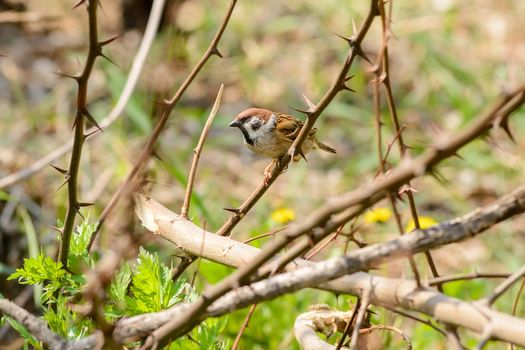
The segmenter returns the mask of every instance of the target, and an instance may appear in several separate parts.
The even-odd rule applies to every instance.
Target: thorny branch
[[[88,82],[97,57],[105,57],[102,51],[102,47],[110,43],[115,39],[99,42],[97,28],[97,12],[98,0],[82,0],[77,6],[87,3],[89,27],[89,47],[88,56],[83,71],[80,76],[68,76],[78,82],[77,109],[74,122],[74,140],[69,169],[65,170],[54,167],[65,176],[68,190],[68,206],[64,222],[64,226],[61,230],[62,235],[59,253],[59,260],[64,268],[67,268],[71,236],[74,227],[76,215],[80,213],[80,208],[90,205],[89,203],[81,203],[78,199],[78,180],[81,155],[84,142],[86,137],[85,132],[85,121],[86,119],[97,128],[101,130],[97,123],[87,108],[87,96]]]
[[[388,60],[387,52],[388,46],[388,28],[387,24],[390,20],[386,16],[384,3],[381,0],[378,5],[382,26],[382,43],[380,46],[375,65],[373,69],[375,77],[372,82],[373,86],[373,102],[375,118],[376,138],[380,172],[384,175],[386,172],[385,164],[387,159],[383,157],[382,146],[382,128],[379,86],[383,81],[387,73],[379,68],[387,65],[386,60]],[[398,231],[401,236],[405,233],[401,222],[401,218],[392,192],[387,191],[386,196],[391,207]],[[410,267],[414,275],[415,280],[418,286],[421,286],[420,275],[414,257],[410,256],[408,258]],[[416,213],[412,211],[413,218],[417,229],[420,229],[418,217]],[[396,130],[398,143],[402,144],[402,134],[403,130]]]
[[[234,10],[237,0],[231,0],[225,16],[220,25],[218,30],[204,54],[171,99],[164,101],[164,108],[161,116],[146,144],[137,161],[125,180],[120,186],[107,205],[100,216],[98,225],[96,230],[93,234],[90,241],[90,249],[97,235],[109,214],[111,213],[122,196],[129,193],[133,190],[133,181],[137,175],[145,165],[154,150],[155,145],[161,133],[165,126],[172,111],[186,90],[190,85],[206,63],[212,56],[223,57],[218,48],[218,44],[224,32]]]
[[[301,154],[301,145],[306,136],[321,113],[330,103],[339,91],[349,89],[346,84],[348,72],[356,56],[360,55],[364,56],[361,48],[361,44],[374,18],[378,14],[376,0],[370,0],[370,10],[361,29],[357,35],[356,39],[346,39],[349,43],[351,48],[344,64],[335,82],[317,105],[313,108],[307,111],[308,118],[296,139],[288,151],[280,160],[273,170],[269,180],[264,182],[245,202],[236,212],[221,228],[217,233],[219,235],[229,235],[234,226],[238,223],[263,195],[269,187],[283,171],[295,154]],[[169,338],[176,338],[193,328],[198,322],[198,315],[204,311],[211,303],[231,288],[222,283],[220,288],[215,289],[204,295],[194,304],[184,317],[172,320],[171,322],[156,330],[148,339],[144,347],[150,347],[153,343],[154,339],[163,343]]]
[[[423,287],[418,289],[413,282],[377,276],[357,271],[369,269],[381,263],[397,259],[442,245],[467,239],[500,222],[525,211],[525,188],[522,187],[492,204],[464,216],[425,230],[419,231],[385,242],[359,249],[345,256],[317,263],[298,260],[287,266],[287,272],[231,291],[212,304],[199,316],[199,320],[217,316],[306,287],[320,288],[343,294],[350,294],[362,297],[365,292],[369,293],[369,303],[377,305],[398,306],[427,314],[439,320],[481,333],[490,325],[491,337],[525,346],[525,321],[484,307],[449,297],[433,289]],[[213,256],[213,260],[227,265],[239,267],[249,262],[259,249],[204,231],[176,214],[164,208],[153,200],[142,198],[138,209],[146,226],[184,249],[206,257]],[[145,337],[174,318],[182,317],[191,308],[191,304],[178,304],[172,308],[156,313],[144,314],[121,320],[116,324],[111,336],[113,341],[122,344]],[[52,348],[53,341],[67,349],[84,349],[97,348],[92,344],[101,344],[101,334],[97,333],[79,341],[66,343],[48,330],[42,321],[4,299],[0,303],[0,311],[22,322],[36,322],[34,326],[25,324],[38,339],[47,343]],[[189,243],[199,235],[207,244],[200,242]],[[92,287],[86,287],[86,291],[97,291]],[[191,247],[196,245],[201,246],[200,250]],[[112,260],[111,266],[115,266],[116,260]]]
[[[265,263],[271,259],[290,242],[308,233],[308,241],[299,242],[296,256],[288,256],[289,261],[308,249],[312,242],[318,242],[343,224],[356,217],[367,207],[385,197],[385,191],[396,189],[406,182],[431,170],[440,162],[456,154],[460,148],[487,132],[497,123],[506,122],[511,113],[521,106],[525,100],[525,87],[521,87],[505,95],[488,111],[462,132],[443,143],[435,146],[419,157],[402,164],[392,170],[389,175],[378,179],[372,184],[364,186],[330,201],[323,207],[313,213],[302,221],[292,225],[280,235],[266,245],[265,249],[253,258],[250,263],[240,268],[216,285],[206,290],[203,294],[185,313],[183,317],[175,318],[155,331],[145,344],[145,349],[153,344],[153,339],[163,341],[179,337],[187,332],[200,322],[200,317],[209,305],[233,288],[243,284]]]
[[[271,177],[265,181],[256,189],[224,224],[218,231],[217,234],[222,235],[230,235],[233,229],[264,194],[282,172],[284,171],[291,160],[297,154],[302,154],[301,145],[316,121],[321,114],[341,90],[352,90],[348,87],[347,82],[351,77],[347,77],[349,71],[357,55],[364,57],[361,46],[365,36],[378,12],[376,0],[371,0],[369,12],[361,28],[354,38],[341,37],[348,42],[350,46],[349,52],[341,69],[336,79],[317,105],[307,100],[310,109],[304,111],[300,111],[307,115],[307,120],[293,144],[291,145],[289,150],[279,161],[272,171]]]
[[[133,60],[132,66],[121,94],[113,109],[109,112],[107,116],[100,121],[99,125],[101,129],[105,129],[121,116],[132,94],[144,65],[145,60],[158,29],[163,8],[166,0],[154,0],[144,35],[139,48]],[[27,167],[6,176],[0,179],[0,189],[11,186],[31,176],[40,171],[72,149],[74,140],[71,140]],[[90,140],[96,136],[97,127],[93,126],[86,131],[85,141]]]

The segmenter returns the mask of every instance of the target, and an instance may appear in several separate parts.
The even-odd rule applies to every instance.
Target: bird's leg
[[[268,185],[272,175],[272,173],[276,166],[278,166],[279,159],[273,159],[271,163],[265,168],[264,173],[264,181],[266,185]]]

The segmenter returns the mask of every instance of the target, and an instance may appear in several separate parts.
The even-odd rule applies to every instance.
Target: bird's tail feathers
[[[315,144],[316,148],[318,148],[324,151],[331,153],[337,153],[337,151],[333,148],[321,142],[316,140]]]

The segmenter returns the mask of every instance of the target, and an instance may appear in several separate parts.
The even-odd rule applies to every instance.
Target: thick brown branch
[[[499,326],[492,334],[497,338],[525,345],[525,336],[516,336],[519,330],[525,329],[525,321],[517,319],[510,320],[507,316],[488,309],[481,311],[475,306],[446,296],[436,291],[425,288],[418,290],[412,282],[383,278],[363,273],[358,273],[327,282],[334,278],[358,271],[372,268],[385,261],[389,261],[446,244],[469,238],[505,219],[525,211],[525,188],[521,188],[491,205],[462,217],[425,230],[414,232],[391,241],[370,246],[354,251],[347,256],[314,264],[298,260],[286,267],[290,270],[307,265],[299,270],[275,276],[232,291],[213,304],[208,310],[208,315],[220,315],[239,308],[303,288],[315,286],[340,293],[348,293],[361,296],[363,291],[373,289],[369,301],[374,304],[404,307],[427,314],[445,322],[481,332],[490,321]],[[227,265],[240,267],[248,263],[259,249],[206,232],[150,199],[142,198],[139,202],[139,212],[146,227],[175,243],[181,248]],[[165,311],[171,316],[162,314],[163,320],[152,324],[157,327],[175,314],[179,315],[192,309],[190,305],[184,305],[182,310]],[[126,322],[117,324],[117,329],[124,331]],[[204,313],[198,316],[200,320],[206,317]],[[147,334],[150,330],[143,330],[143,334]],[[480,318],[481,314],[491,316]]]

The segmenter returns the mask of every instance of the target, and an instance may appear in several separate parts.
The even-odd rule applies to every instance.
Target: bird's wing
[[[284,114],[277,114],[278,120],[276,125],[276,129],[279,135],[280,135],[292,142],[296,139],[304,123],[300,120],[292,116]],[[310,137],[311,136],[315,135],[317,129],[313,128],[309,133]]]

